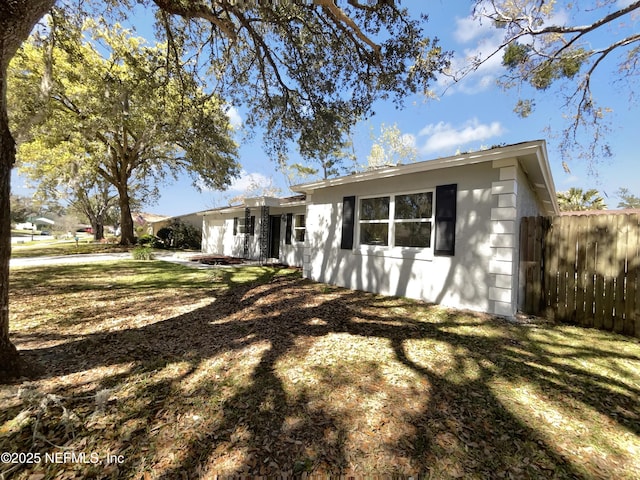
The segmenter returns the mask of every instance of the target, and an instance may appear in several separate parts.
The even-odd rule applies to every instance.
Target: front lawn
[[[197,270],[166,262],[124,262],[11,270],[12,339],[28,359],[44,366],[41,378],[18,385],[0,387],[0,451],[39,454],[40,463],[0,465],[10,478],[206,478],[234,476],[392,475],[410,475],[431,478],[640,478],[640,341],[609,333],[566,326],[512,324],[489,316],[455,311],[403,299],[389,298],[304,281],[297,271],[257,267]]]
[[[94,243],[92,238],[82,239],[77,245],[74,241],[57,241],[50,242],[40,241],[34,242],[27,245],[12,245],[11,258],[30,258],[44,256],[51,256],[81,254],[106,253],[129,251],[130,247],[125,247],[112,243]]]

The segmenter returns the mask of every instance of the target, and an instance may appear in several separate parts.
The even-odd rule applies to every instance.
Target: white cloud
[[[462,44],[468,43],[473,40],[479,37],[484,37],[492,33],[493,28],[487,22],[483,22],[471,15],[463,18],[455,18],[456,26],[454,32],[454,36],[457,41]]]
[[[231,126],[236,129],[242,126],[243,121],[237,108],[233,106],[230,106],[225,112],[229,119]]]
[[[503,39],[504,32],[493,27],[489,21],[469,15],[470,16],[456,19],[456,26],[453,37],[464,47],[454,54],[449,70],[453,76],[459,78],[464,71],[469,71],[458,82],[454,82],[450,76],[440,76],[437,81],[439,87],[448,94],[459,92],[470,94],[479,93],[493,86],[498,76],[502,73],[503,67],[501,63],[501,52],[495,53],[499,49]],[[469,66],[478,59],[486,60],[475,70],[469,70]]]
[[[460,147],[474,141],[484,141],[503,134],[506,131],[500,122],[492,122],[489,124],[482,124],[475,118],[459,126],[455,126],[449,123],[441,122],[425,126],[418,134],[419,137],[427,137],[427,139],[419,148],[420,154],[428,154],[454,148]]]
[[[269,186],[272,182],[271,179],[260,173],[255,172],[253,173],[249,173],[244,170],[242,170],[239,177],[234,179],[228,189],[230,191],[244,192],[255,189],[257,187]]]
[[[616,8],[618,9],[625,8],[632,4],[634,0],[618,0],[616,3]]]

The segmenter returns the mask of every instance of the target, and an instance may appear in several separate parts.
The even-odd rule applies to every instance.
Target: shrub
[[[201,247],[202,231],[194,226],[181,223],[177,223],[173,225],[173,238],[175,247],[181,249],[200,249]]]
[[[201,244],[202,233],[199,228],[177,221],[176,221],[168,227],[164,227],[157,232],[158,238],[168,247],[180,249],[201,249]]]
[[[148,246],[154,248],[164,248],[164,243],[161,239],[149,234],[145,234],[137,238],[136,243],[141,246]]]
[[[142,246],[149,245],[153,242],[154,238],[151,234],[146,234],[139,236],[137,239],[137,244]]]
[[[133,260],[151,260],[153,257],[152,248],[149,246],[138,246],[131,250]]]

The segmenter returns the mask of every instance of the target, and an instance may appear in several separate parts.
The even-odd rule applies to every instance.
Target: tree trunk
[[[11,170],[15,162],[15,143],[9,128],[7,109],[7,69],[10,61],[22,43],[28,36],[36,22],[53,6],[56,0],[27,0],[19,1],[0,0],[0,384],[26,374],[26,368],[9,337],[9,263],[11,251],[11,242],[10,188]]]
[[[130,200],[126,186],[122,188],[118,187],[119,197],[119,204],[121,216],[121,222],[120,226],[121,232],[121,236],[120,245],[131,245],[135,244],[135,237],[134,226],[130,206]]]
[[[99,220],[98,219],[92,227],[93,228],[94,240],[96,241],[101,241],[104,237],[104,223]]]
[[[6,108],[6,101],[5,88],[1,87],[2,91],[2,97],[0,115],[0,383],[3,383],[22,374],[24,366],[15,347],[9,339],[9,263],[11,251],[10,185],[11,171],[15,158],[15,145],[9,129]],[[3,72],[1,81],[6,85]]]

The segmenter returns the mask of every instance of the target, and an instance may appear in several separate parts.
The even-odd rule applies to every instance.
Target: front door
[[[278,214],[277,216],[270,216],[269,219],[270,224],[269,245],[269,257],[279,259],[280,234],[281,226],[281,218]]]

